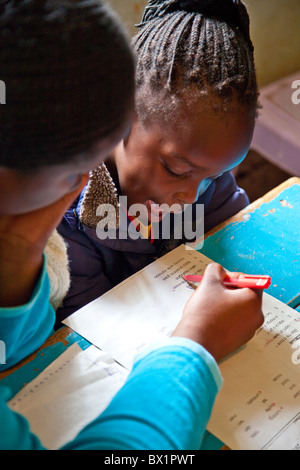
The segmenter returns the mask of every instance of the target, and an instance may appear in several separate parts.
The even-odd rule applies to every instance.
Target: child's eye
[[[166,163],[163,163],[163,166],[165,170],[166,170],[168,174],[175,178],[180,178],[185,176],[190,172],[178,173],[177,173],[170,169]]]

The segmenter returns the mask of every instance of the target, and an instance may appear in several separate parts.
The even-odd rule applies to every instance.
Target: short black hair
[[[163,92],[165,97],[180,97],[188,89],[192,89],[195,98],[207,94],[215,94],[227,109],[235,97],[242,106],[251,106],[254,117],[257,109],[258,91],[254,59],[254,48],[250,37],[249,26],[250,22],[248,13],[244,3],[239,0],[149,0],[144,13],[142,21],[138,26],[141,30],[133,39],[132,43],[136,56],[137,109],[139,117],[143,121],[155,111],[156,103],[151,109],[151,99],[145,99],[145,94],[149,88],[148,97]],[[158,99],[159,113],[163,110]]]
[[[119,19],[113,11],[99,0],[0,0],[0,78],[6,84],[6,104],[0,106],[0,165],[21,170],[34,169],[48,165],[64,163],[71,160],[75,156],[88,151],[93,144],[117,130],[125,121],[134,101],[134,61],[129,39]]]

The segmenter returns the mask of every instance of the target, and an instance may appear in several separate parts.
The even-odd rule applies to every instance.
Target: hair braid
[[[192,17],[192,15],[187,13],[186,18],[182,18],[182,20],[178,26],[176,32],[174,39],[174,45],[172,55],[171,63],[169,69],[169,73],[167,83],[167,87],[169,84],[171,88],[172,79],[173,75],[175,76],[176,72],[176,63],[177,55],[180,54],[180,43],[183,38],[188,25],[190,25]]]
[[[141,32],[133,38],[133,45],[137,58],[136,70],[137,82],[137,107],[140,114],[146,112],[139,97],[142,90],[150,86],[152,92],[161,90],[174,96],[188,87],[193,85],[201,94],[215,93],[228,103],[235,95],[241,104],[252,106],[256,111],[258,94],[252,44],[249,32],[249,16],[243,3],[239,0],[149,0],[144,12],[142,21],[138,26]]]

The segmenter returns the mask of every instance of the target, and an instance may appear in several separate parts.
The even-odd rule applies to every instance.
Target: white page
[[[211,419],[207,429],[234,450],[245,449],[255,450],[264,449],[287,449],[300,448],[300,361],[297,357],[300,352],[300,314],[264,292],[263,305],[263,310],[265,317],[265,323],[250,342],[236,354],[227,359],[220,364],[220,369],[224,379],[224,385],[216,400]]]
[[[181,277],[186,273],[202,274],[210,260],[196,251],[182,245],[121,283],[111,290],[67,318],[64,323],[93,344],[111,354],[114,358],[128,369],[132,367],[134,357],[144,346],[170,334],[175,328],[181,318],[184,307],[193,290]]]
[[[263,297],[263,310],[266,320],[264,325],[247,345],[220,365],[221,371],[224,378],[224,386],[217,399],[212,418],[209,424],[209,430],[233,449],[290,448],[295,448],[299,445],[300,377],[300,366],[291,362],[296,352],[291,343],[300,337],[299,313],[264,292]],[[207,264],[213,262],[199,252],[189,249],[182,245],[142,270],[113,289],[69,317],[64,322],[75,331],[100,348],[109,352],[115,359],[129,369],[135,355],[145,345],[170,334],[180,319],[185,305],[192,291],[181,278],[186,273],[203,273]]]
[[[58,449],[75,438],[81,430],[103,412],[113,397],[125,382],[129,372],[116,363],[105,353],[92,346],[83,351],[76,343],[70,347],[35,379],[23,388],[9,403],[10,408],[26,417],[30,424],[31,431],[38,436],[41,442],[47,449],[54,450]]]

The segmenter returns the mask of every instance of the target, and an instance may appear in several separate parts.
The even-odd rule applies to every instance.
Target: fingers
[[[227,272],[227,276],[229,276],[231,278],[235,279],[239,277],[242,273],[238,272]]]
[[[224,281],[229,277],[233,279],[237,278],[244,273],[238,272],[229,272],[225,271],[221,265],[217,263],[212,263],[207,266],[202,283],[205,281],[207,284],[224,285]],[[263,293],[263,289],[247,289],[251,292],[253,292],[256,297],[261,301]],[[237,289],[234,287],[230,287],[226,286],[227,289],[236,291]],[[245,290],[245,288],[241,290]]]
[[[87,183],[88,175],[84,175],[81,185],[77,189],[66,195],[50,205],[29,213],[23,214],[19,216],[14,216],[10,222],[11,227],[10,236],[21,237],[32,246],[43,248],[46,243],[48,238],[57,227],[61,221],[65,213],[75,199],[80,193]]]
[[[49,224],[52,231],[59,224],[65,213],[72,203],[79,195],[84,188],[87,183],[88,179],[88,174],[85,174],[82,179],[81,185],[75,190],[65,195],[60,199],[49,206],[43,208],[36,211],[36,214],[42,213],[43,221],[45,226]]]
[[[237,289],[231,290],[230,294],[235,301],[240,305],[242,310],[241,313],[242,317],[245,313],[245,318],[249,324],[249,327],[252,323],[253,332],[252,336],[254,335],[255,331],[263,325],[264,321],[264,317],[262,309],[262,305],[263,289],[239,288]]]
[[[254,290],[246,288],[232,289],[224,285],[224,280],[228,274],[219,264],[213,263],[207,267],[204,277],[198,288],[189,299],[185,307],[181,321],[173,333],[173,336],[181,336],[189,338],[199,343],[210,352],[217,361],[225,357],[250,340],[264,321],[261,298],[262,292],[258,290]]]
[[[227,274],[223,267],[219,264],[215,263],[210,263],[207,267],[205,271],[202,283],[213,285],[218,285],[223,286],[223,282]]]
[[[203,279],[200,285],[204,289],[214,289],[214,290],[218,289],[221,295],[221,290],[223,291],[231,288],[226,287],[224,283],[228,275],[228,274],[225,270],[220,264],[216,263],[212,263],[207,266],[204,274]],[[216,294],[211,294],[214,295]]]

